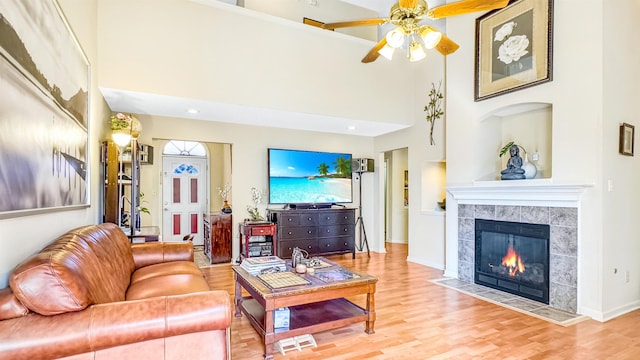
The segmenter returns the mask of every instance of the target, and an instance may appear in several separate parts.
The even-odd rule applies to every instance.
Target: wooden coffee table
[[[298,275],[309,283],[307,284],[273,288],[256,276],[252,276],[240,266],[233,266],[235,281],[235,316],[240,317],[244,313],[256,331],[263,337],[265,349],[264,359],[273,359],[273,344],[279,340],[301,335],[320,332],[364,321],[366,334],[374,333],[375,312],[374,299],[377,278],[366,274],[352,272],[324,258],[320,258],[325,264],[330,266],[315,270],[314,274]],[[290,313],[290,325],[288,329],[274,329],[273,310],[288,306]],[[366,303],[362,308],[346,298],[366,293]],[[244,289],[250,296],[243,296]]]

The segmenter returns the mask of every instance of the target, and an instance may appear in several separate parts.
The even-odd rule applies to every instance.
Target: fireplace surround
[[[507,221],[549,225],[549,305],[554,308],[573,313],[577,313],[577,256],[578,252],[577,215],[577,208],[571,207],[528,206],[506,205],[463,204],[458,204],[458,279],[474,284],[475,254],[475,225],[476,219]]]

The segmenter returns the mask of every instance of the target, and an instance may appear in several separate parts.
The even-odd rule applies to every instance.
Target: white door
[[[193,245],[203,245],[203,215],[207,210],[206,188],[208,172],[207,159],[193,156],[163,156],[163,242],[182,242],[186,236],[193,236]]]

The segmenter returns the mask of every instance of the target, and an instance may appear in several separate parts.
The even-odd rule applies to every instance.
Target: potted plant
[[[231,188],[232,187],[225,183],[224,188],[222,188],[218,187],[218,191],[223,201],[223,206],[221,210],[222,213],[228,214],[232,213],[232,211],[231,207],[228,202],[230,193],[231,192]]]
[[[264,220],[259,211],[258,206],[261,202],[263,196],[262,191],[252,186],[251,190],[251,198],[253,206],[247,204],[247,210],[249,213],[251,221],[260,221]]]

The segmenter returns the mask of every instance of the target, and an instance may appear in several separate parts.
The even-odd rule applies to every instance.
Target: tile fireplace
[[[475,263],[474,280],[476,284],[487,286],[544,303],[549,305],[549,245],[550,227],[546,224],[535,224],[503,221],[475,219]]]
[[[474,284],[475,280],[476,246],[475,239],[475,223],[480,220],[493,220],[545,225],[549,227],[548,290],[548,304],[554,308],[574,313],[577,311],[577,208],[563,207],[525,206],[470,204],[458,204],[458,223],[459,227],[458,242],[458,279]]]

